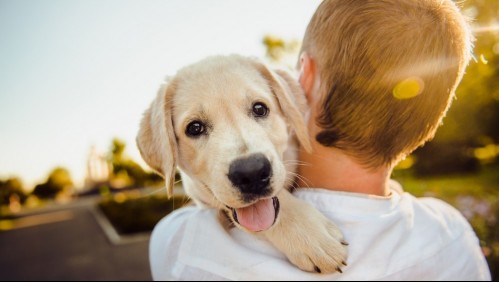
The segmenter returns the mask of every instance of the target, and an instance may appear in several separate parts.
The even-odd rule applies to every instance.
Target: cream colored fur
[[[257,234],[265,237],[289,258],[291,262],[303,270],[327,273],[339,270],[346,259],[346,249],[341,232],[319,212],[308,204],[293,197],[289,191],[295,175],[298,140],[304,149],[311,150],[303,115],[306,110],[306,101],[297,82],[287,72],[271,70],[256,60],[233,55],[225,57],[211,57],[181,70],[168,82],[161,86],[156,98],[144,115],[137,139],[138,146],[144,160],[154,169],[164,177],[168,193],[172,193],[176,168],[180,170],[185,191],[198,205],[227,210],[227,206],[239,208],[249,205],[242,200],[240,191],[234,188],[227,176],[230,163],[237,158],[257,153],[263,154],[270,160],[273,173],[270,184],[272,195],[278,197],[280,204],[280,213],[272,227]],[[191,138],[185,134],[186,126],[194,120],[205,120],[209,135]],[[256,102],[263,102],[269,107],[269,114],[265,119],[257,120],[251,117],[251,105]]]

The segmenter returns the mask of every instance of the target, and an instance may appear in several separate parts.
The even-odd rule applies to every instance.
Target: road
[[[148,258],[148,240],[118,245],[111,244],[99,225],[92,211],[94,205],[77,205],[73,207],[25,216],[16,221],[16,228],[8,231],[0,231],[0,280],[102,280],[151,280]]]

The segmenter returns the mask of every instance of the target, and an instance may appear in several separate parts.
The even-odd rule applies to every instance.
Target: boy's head
[[[302,53],[311,58],[312,66],[320,84],[315,95],[320,95],[315,122],[320,129],[315,137],[318,142],[325,146],[340,148],[369,168],[394,164],[432,137],[451,103],[458,83],[471,56],[471,35],[465,20],[452,0],[325,0],[319,7],[308,26],[303,42]]]

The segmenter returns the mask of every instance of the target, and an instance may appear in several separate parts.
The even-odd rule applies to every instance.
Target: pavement
[[[123,240],[119,243],[109,238],[109,228],[96,211],[94,200],[82,200],[69,205],[54,207],[24,215],[12,223],[12,229],[5,231],[0,231],[0,281],[17,280],[45,280],[56,281],[79,280],[83,281],[106,280],[143,280],[150,281],[151,277],[148,259],[148,246],[149,240],[147,235],[142,234],[134,240]]]

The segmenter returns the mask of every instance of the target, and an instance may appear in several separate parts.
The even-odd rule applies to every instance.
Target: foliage
[[[263,37],[262,43],[266,49],[266,56],[271,62],[276,63],[287,66],[291,68],[295,65],[298,57],[297,56],[301,43],[297,40],[285,40],[281,38],[271,35],[267,35]]]
[[[9,205],[11,201],[12,197],[16,197],[19,201],[20,203],[24,203],[27,197],[23,189],[22,181],[18,178],[10,178],[6,180],[0,180],[0,206],[5,205]]]
[[[473,53],[475,58],[468,67],[465,75],[456,92],[456,98],[447,114],[432,143],[433,151],[445,151],[447,147],[454,147],[457,143],[461,150],[456,150],[454,158],[469,159],[474,155],[472,151],[470,155],[470,149],[483,148],[499,143],[499,32],[497,23],[499,12],[499,1],[480,1],[463,1],[465,12],[474,18],[473,27],[476,39]],[[427,154],[428,150],[424,147],[413,154],[420,160],[426,162],[426,166],[432,160],[438,161],[436,156],[440,154]],[[499,151],[487,156],[487,161],[497,162]],[[446,162],[452,166],[452,161],[450,160]],[[439,169],[435,164],[434,169]],[[470,167],[473,172],[474,166]],[[456,170],[461,171],[462,167]],[[480,155],[475,156],[480,159]]]
[[[176,196],[169,199],[166,195],[146,197],[132,197],[130,198],[121,196],[103,200],[99,205],[99,207],[117,230],[122,234],[128,234],[140,232],[151,231],[158,221],[175,209],[184,205],[188,200],[182,196]]]
[[[125,155],[126,143],[120,139],[114,138],[112,144],[110,151],[110,160],[112,167],[111,182],[117,182],[122,183],[122,186],[130,186],[139,187],[157,183],[162,180],[158,174],[144,171],[144,169],[134,161]]]
[[[442,144],[435,142],[430,142],[423,147],[419,149],[416,155],[416,160],[412,168],[416,176],[445,175],[459,173],[474,173],[478,171],[480,167],[480,163],[473,153],[473,146],[469,144],[463,144],[454,142],[450,144]]]
[[[67,192],[73,187],[73,183],[69,171],[66,169],[61,167],[57,167],[49,174],[48,179],[44,183],[36,185],[32,193],[34,195],[42,199],[51,199],[56,197],[59,193],[63,192]]]
[[[464,13],[474,19],[472,23],[474,34],[476,38],[473,52],[474,56],[456,92],[456,97],[433,141],[414,152],[415,159],[414,168],[419,175],[437,175],[441,173],[470,172],[476,171],[482,162],[498,162],[499,150],[489,150],[490,154],[475,154],[476,150],[490,148],[499,144],[499,25],[497,24],[499,12],[499,1],[485,0],[471,0],[462,2]],[[290,65],[286,58],[292,57],[297,61],[300,44],[295,41],[268,35],[264,37],[262,42],[266,49],[266,57],[272,62]]]

